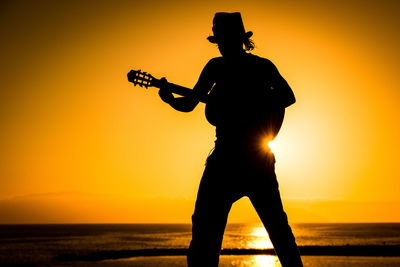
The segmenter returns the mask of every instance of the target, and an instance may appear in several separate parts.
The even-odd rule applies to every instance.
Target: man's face
[[[222,39],[218,41],[217,45],[220,52],[223,57],[229,57],[239,55],[243,50],[243,45],[242,41],[238,38],[225,38],[227,39]]]

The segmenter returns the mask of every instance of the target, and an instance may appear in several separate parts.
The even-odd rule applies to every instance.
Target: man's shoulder
[[[223,57],[216,57],[212,58],[208,61],[207,65],[212,65],[219,64],[223,61]]]
[[[267,58],[266,58],[256,55],[249,53],[247,54],[249,55],[251,59],[260,64],[264,66],[269,67],[275,66],[272,62],[272,61]]]
[[[204,71],[211,73],[214,72],[221,66],[223,59],[222,57],[214,57],[216,58],[211,58],[207,63],[204,68]]]

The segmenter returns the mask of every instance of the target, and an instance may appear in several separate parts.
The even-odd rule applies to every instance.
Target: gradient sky
[[[205,39],[211,32],[213,14],[219,11],[241,11],[246,29],[254,32],[255,54],[268,58],[275,64],[291,86],[298,102],[288,108],[282,129],[276,140],[277,173],[281,192],[291,221],[353,222],[370,221],[400,221],[400,170],[398,161],[400,102],[400,36],[399,1],[241,1],[1,1],[0,10],[0,223],[71,222],[189,222],[205,160],[213,145],[214,128],[206,123],[202,103],[190,114],[176,112],[158,98],[157,90],[135,87],[126,81],[126,73],[131,69],[141,69],[180,85],[192,87],[205,64],[212,57],[219,56],[217,48]],[[248,200],[240,200],[233,208],[229,221],[258,221]]]

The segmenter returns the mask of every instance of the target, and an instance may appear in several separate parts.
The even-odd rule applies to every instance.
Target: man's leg
[[[222,174],[220,168],[210,157],[209,159],[201,181],[197,197],[194,213],[192,217],[192,240],[190,244],[187,260],[189,267],[201,266],[213,267],[218,265],[223,236],[228,216],[232,203],[224,192],[227,192],[227,186],[224,181],[224,177],[217,177]]]
[[[283,209],[280,195],[274,171],[272,169],[268,175],[270,177],[261,177],[259,181],[253,185],[254,191],[249,196],[250,199],[265,227],[279,259],[283,267],[303,267],[301,259],[295,240],[294,236],[288,222],[286,214]]]

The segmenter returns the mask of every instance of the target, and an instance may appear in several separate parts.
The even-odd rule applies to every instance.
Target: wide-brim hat
[[[213,25],[212,29],[214,35],[206,38],[212,43],[217,43],[221,40],[225,40],[235,38],[245,39],[249,38],[254,34],[251,31],[245,32],[244,26],[240,12],[229,13],[225,12],[219,12],[215,14],[213,21]]]

